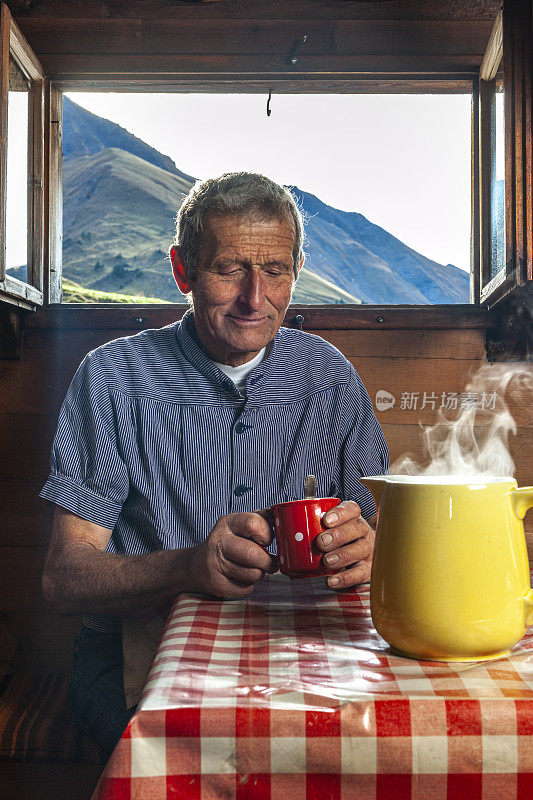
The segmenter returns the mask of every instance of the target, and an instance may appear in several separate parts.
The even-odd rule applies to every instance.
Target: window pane
[[[27,281],[28,167],[28,124],[30,81],[10,54],[9,75],[8,116],[6,232],[6,268],[10,274],[23,281]]]
[[[491,254],[491,279],[500,271],[505,267],[505,170],[504,147],[504,110],[503,71],[499,71],[495,79],[495,91],[491,117]]]
[[[184,302],[172,278],[167,253],[173,238],[176,210],[195,181],[234,171],[260,172],[292,188],[308,218],[306,260],[295,287],[293,303],[328,304],[433,304],[469,303],[471,211],[471,95],[273,94],[268,117],[265,94],[165,94],[69,93],[63,99],[63,285],[65,301],[125,302],[137,295],[150,301]]]

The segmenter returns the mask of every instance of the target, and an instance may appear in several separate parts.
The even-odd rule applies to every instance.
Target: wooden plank
[[[0,286],[4,284],[6,273],[6,214],[7,170],[7,140],[9,79],[9,48],[10,14],[6,5],[2,2],[0,8]]]
[[[53,436],[57,422],[57,412],[53,409],[47,411],[43,409],[43,413],[0,413],[0,441],[2,445],[2,459],[0,459],[0,479],[29,479],[44,480],[49,472],[49,463],[50,453]]]
[[[393,330],[381,328],[377,330],[316,330],[311,332],[330,342],[348,357],[362,355],[377,355],[394,358],[437,358],[484,361],[486,357],[485,350],[485,331],[479,328],[447,330],[433,330],[429,329],[415,330]],[[136,330],[98,328],[91,330],[77,328],[69,329],[68,338],[69,347],[62,360],[69,370],[76,367],[86,353],[113,339],[134,334]],[[31,327],[24,330],[24,358],[33,364],[33,369],[38,369],[43,361],[52,360],[52,351],[61,347],[61,330],[44,329]]]
[[[492,81],[495,76],[502,57],[503,49],[503,28],[502,13],[500,10],[493,26],[480,69],[480,78],[486,81]]]
[[[5,304],[0,304],[0,360],[11,359],[19,360],[21,355],[21,342],[22,338],[21,329],[21,309],[11,305]]]
[[[494,84],[480,79],[479,84],[479,170],[480,248],[479,255],[481,268],[480,279],[480,291],[486,287],[491,281],[491,177],[492,171],[491,160],[493,151],[491,130],[492,124],[492,108],[494,100]]]
[[[28,252],[30,256],[30,262],[28,266],[28,282],[42,293],[44,278],[43,251],[44,225],[44,128],[43,122],[44,112],[44,86],[43,79],[32,81],[32,90],[30,96],[30,129],[29,134],[30,188],[28,192]]]
[[[237,54],[233,55],[221,54],[192,55],[169,54],[101,54],[95,55],[78,53],[74,54],[40,54],[44,69],[52,80],[62,80],[74,75],[87,77],[100,74],[121,76],[146,75],[152,73],[189,77],[210,75],[217,79],[224,75],[241,75],[253,78],[267,75],[287,77],[300,73],[306,75],[319,77],[339,73],[346,75],[359,76],[364,74],[391,73],[420,74],[454,71],[476,75],[481,62],[482,54],[380,54],[319,56],[302,54],[297,64],[289,67],[286,56]]]
[[[480,219],[480,154],[479,150],[480,136],[480,79],[474,79],[472,89],[471,135],[471,247],[472,261],[470,279],[470,302],[476,305],[480,304],[481,258],[480,247],[481,236]]]
[[[450,74],[428,75],[414,79],[407,76],[382,74],[378,80],[367,77],[359,79],[347,79],[340,75],[329,76],[325,79],[308,79],[305,75],[293,76],[284,80],[269,78],[268,80],[255,78],[240,79],[239,76],[205,79],[197,76],[192,80],[182,80],[179,76],[171,79],[167,76],[155,73],[148,77],[136,76],[130,79],[124,79],[104,74],[97,77],[85,77],[82,82],[76,74],[65,80],[55,80],[54,85],[64,91],[138,92],[145,91],[164,93],[190,92],[203,93],[230,93],[235,92],[262,93],[268,95],[269,91],[280,93],[308,93],[333,92],[338,94],[347,93],[365,93],[440,94],[469,93],[472,88],[472,75],[456,73]]]
[[[493,324],[494,315],[485,309],[470,305],[380,306],[365,305],[351,306],[294,306],[289,307],[284,324],[291,326],[299,313],[304,317],[303,330],[345,329],[349,330],[362,329],[376,330],[393,329],[419,330],[424,329],[438,330],[475,328],[484,330]]]
[[[514,191],[515,183],[515,157],[514,152],[515,130],[515,74],[516,63],[513,54],[513,50],[516,44],[517,31],[512,29],[514,25],[513,16],[516,11],[516,3],[506,3],[503,19],[503,63],[504,77],[505,157],[505,245],[506,275],[514,267],[515,245],[515,221],[516,207]]]
[[[42,66],[15,20],[12,16],[10,24],[10,49],[17,62],[21,65],[23,69],[32,80],[40,80],[43,76],[43,71]]]
[[[9,274],[6,274],[3,281],[0,281],[0,291],[5,294],[12,295],[23,303],[42,305],[43,297],[42,291],[16,278]]]
[[[462,361],[471,359],[480,363],[486,361],[485,346],[485,332],[481,330],[457,330],[443,331],[439,330],[399,331],[382,330],[374,331],[363,330],[351,331],[326,331],[316,333],[336,347],[349,359],[357,359],[359,355],[398,358],[458,359]]]
[[[0,284],[2,292],[13,295],[27,302],[41,304],[42,300],[43,267],[42,258],[43,204],[43,135],[42,114],[43,106],[42,83],[42,68],[15,21],[10,18],[8,48],[14,60],[31,80],[28,115],[28,223],[27,230],[28,244],[27,248],[28,258],[28,284],[13,279],[10,275],[3,275]]]
[[[485,20],[494,20],[500,8],[500,0],[390,0],[386,2],[347,2],[341,0],[270,0],[261,3],[238,0],[229,0],[219,3],[192,4],[154,0],[93,0],[49,0],[45,3],[30,3],[26,0],[11,0],[10,4],[14,15],[21,25],[29,18],[45,19],[53,16],[62,19],[73,18],[160,19],[196,19],[200,20],[249,19],[304,19],[366,19]]]
[[[495,325],[497,315],[482,308],[469,305],[419,306],[377,306],[367,305],[345,306],[306,306],[290,305],[283,324],[290,327],[295,325],[295,317],[300,314],[304,316],[304,329],[312,332],[321,330],[394,329],[418,330],[423,329],[442,330],[474,328],[484,330]],[[93,331],[104,328],[111,330],[129,330],[133,333],[145,328],[162,327],[180,319],[189,306],[182,304],[145,305],[119,304],[59,304],[37,311],[26,319],[26,329],[55,328],[60,336],[66,330],[86,328]]]
[[[23,800],[28,797],[34,800],[70,800],[90,800],[100,776],[103,771],[103,766],[78,763],[74,764],[59,764],[17,763],[1,762],[0,767],[0,784],[2,788],[2,800]]]
[[[36,610],[49,611],[42,595],[41,584],[41,578],[47,550],[28,547],[2,546],[0,550],[0,612],[31,612]]]
[[[46,137],[45,154],[47,161],[45,195],[46,204],[44,241],[45,249],[44,263],[46,264],[44,293],[45,303],[60,303],[62,299],[62,247],[63,213],[62,158],[62,130],[63,94],[47,80],[45,96],[45,113],[46,117],[45,128]]]
[[[524,118],[525,164],[525,173],[524,177],[525,185],[524,191],[525,199],[525,220],[524,227],[526,238],[525,256],[526,260],[524,277],[526,281],[533,282],[533,40],[533,35],[524,39],[524,60],[523,69],[524,91]],[[529,7],[529,15],[525,15],[525,27],[533,32],[533,4]]]
[[[38,54],[73,54],[81,52],[86,54],[125,53],[231,53],[278,54],[286,57],[304,34],[308,37],[301,54],[309,55],[391,53],[464,54],[481,54],[493,27],[490,21],[458,21],[436,20],[429,23],[418,20],[355,20],[351,21],[313,20],[235,20],[131,19],[25,19],[22,29]]]
[[[43,500],[38,496],[47,474],[47,469],[44,477],[33,478],[27,477],[0,479],[0,506],[2,513],[0,520],[0,545],[47,548],[50,540],[54,510],[54,505]],[[11,458],[11,451],[6,451],[7,458]],[[28,458],[27,467],[32,462]]]
[[[512,194],[514,206],[514,241],[513,264],[516,274],[516,283],[521,286],[526,277],[522,275],[525,258],[524,208],[525,204],[524,191],[524,121],[523,117],[524,103],[523,69],[524,65],[523,53],[524,47],[524,28],[525,18],[524,11],[525,5],[523,0],[517,0],[513,12],[513,70],[514,144],[512,142],[514,165],[514,184],[512,188]],[[527,34],[529,39],[533,33],[531,29]],[[529,7],[531,2],[527,0]]]
[[[473,361],[463,361],[389,358],[359,356],[352,360],[375,406],[377,391],[384,391],[394,397],[394,405],[386,410],[376,412],[379,421],[392,424],[434,425],[438,420],[440,406],[448,401],[448,396],[454,393],[458,394],[458,406],[467,399],[462,396],[471,377],[477,372],[478,364]],[[526,388],[519,400],[510,390],[505,398],[511,413],[517,425],[523,428],[532,428],[531,397]],[[476,425],[489,425],[494,415],[490,409],[477,411]],[[416,396],[404,407],[404,394]],[[533,363],[524,365],[533,380]],[[481,404],[483,389],[479,389],[476,401]],[[496,388],[492,387],[486,390],[486,395],[492,395]],[[487,396],[484,403],[489,406],[493,401]],[[453,410],[449,412],[455,417]]]

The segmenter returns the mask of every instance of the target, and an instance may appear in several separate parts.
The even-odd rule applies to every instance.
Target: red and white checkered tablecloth
[[[516,800],[533,800],[533,628],[506,658],[485,662],[454,664],[416,661],[393,655],[371,624],[368,587],[336,595],[325,587],[322,579],[292,581],[279,574],[261,581],[247,601],[218,601],[184,594],[175,602],[145,686],[139,707],[113,754],[93,796],[93,800],[272,800]]]

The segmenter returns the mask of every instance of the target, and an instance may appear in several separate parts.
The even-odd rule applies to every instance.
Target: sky
[[[117,123],[175,161],[180,170],[199,179],[231,171],[248,170],[261,172],[278,181],[310,192],[337,209],[359,212],[422,254],[441,263],[452,263],[468,272],[470,260],[470,131],[471,95],[272,95],[270,117],[266,117],[266,94],[186,94],[68,93],[69,97],[83,107]]]
[[[6,222],[6,268],[13,266],[19,266],[27,262],[27,159],[28,137],[28,92],[8,92],[8,141]]]

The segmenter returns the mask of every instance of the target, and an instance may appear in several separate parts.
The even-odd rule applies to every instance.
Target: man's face
[[[281,324],[290,301],[293,284],[293,248],[295,240],[295,227],[292,219],[261,218],[256,215],[232,216],[210,214],[207,219],[198,260],[197,278],[190,282],[192,292],[197,335],[206,351],[215,361],[236,367],[249,361],[274,338]]]

